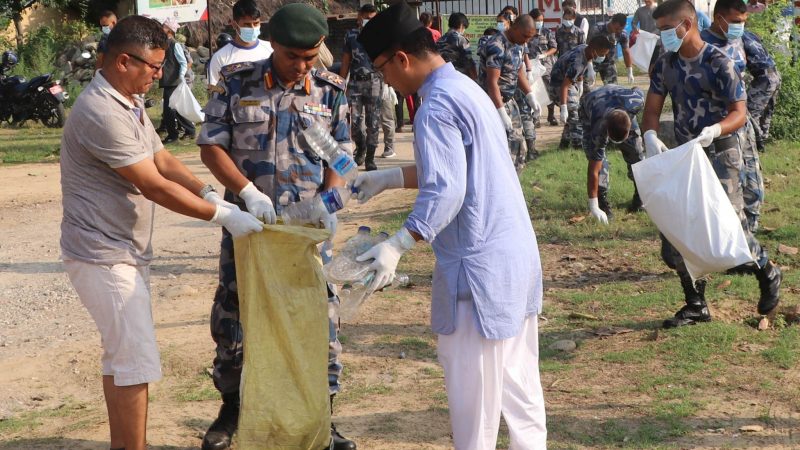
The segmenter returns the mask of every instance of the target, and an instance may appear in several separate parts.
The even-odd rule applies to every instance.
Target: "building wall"
[[[328,19],[329,31],[329,35],[326,41],[326,45],[333,55],[335,62],[340,62],[341,60],[345,34],[349,30],[358,27],[356,16],[355,14],[347,14],[349,15],[340,16]]]

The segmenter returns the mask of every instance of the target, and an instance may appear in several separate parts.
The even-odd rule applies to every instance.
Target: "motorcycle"
[[[46,126],[52,128],[59,128],[64,125],[65,117],[65,101],[70,97],[58,79],[54,79],[49,73],[35,77],[29,81],[20,76],[10,76],[6,74],[18,61],[14,52],[5,51],[0,62],[0,122],[7,122],[14,125],[21,125],[28,120],[39,120]]]

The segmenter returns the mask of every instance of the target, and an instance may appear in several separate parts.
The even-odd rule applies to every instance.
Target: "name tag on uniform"
[[[331,109],[326,106],[321,104],[311,103],[307,103],[303,105],[303,112],[305,113],[323,117],[331,117],[332,113]]]
[[[251,106],[260,106],[262,101],[258,100],[240,100],[239,102],[239,106],[246,106],[244,107]]]

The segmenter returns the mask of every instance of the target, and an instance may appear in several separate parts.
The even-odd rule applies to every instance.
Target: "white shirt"
[[[239,62],[257,61],[269,58],[273,52],[270,42],[259,40],[250,47],[243,47],[238,45],[234,42],[229,43],[214,53],[208,65],[208,84],[212,86],[216,86],[220,78],[220,72],[223,67],[227,65]]]

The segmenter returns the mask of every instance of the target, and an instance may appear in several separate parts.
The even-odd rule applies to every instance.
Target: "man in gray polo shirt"
[[[260,230],[262,225],[254,216],[223,200],[213,189],[193,176],[187,168],[163,148],[138,94],[146,92],[160,75],[168,40],[160,24],[143,16],[129,16],[118,23],[108,36],[107,51],[102,67],[78,98],[65,125],[61,148],[63,211],[61,246],[66,271],[75,290],[94,320],[101,335],[103,386],[108,411],[112,449],[145,450],[148,384],[161,379],[160,358],[155,339],[149,292],[149,264],[152,257],[151,241],[155,203],[179,213],[220,224],[237,236]]]

